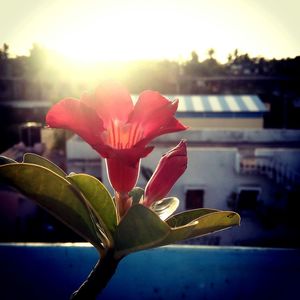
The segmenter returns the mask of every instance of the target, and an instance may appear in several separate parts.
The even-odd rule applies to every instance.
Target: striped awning
[[[210,114],[217,113],[234,113],[235,115],[238,113],[263,113],[267,111],[265,106],[258,96],[254,95],[164,95],[170,100],[179,99],[178,113],[206,113]],[[50,108],[52,104],[51,102],[41,101],[27,101],[14,101],[0,102],[0,106],[2,105],[7,106],[11,106],[17,108]],[[131,95],[134,103],[138,100],[138,95]]]
[[[265,106],[258,96],[254,95],[168,95],[167,98],[171,100],[175,99],[179,99],[179,103],[178,112],[189,113],[254,113],[262,113],[267,111]]]

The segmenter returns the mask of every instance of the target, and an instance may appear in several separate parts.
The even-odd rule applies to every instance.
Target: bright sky
[[[164,58],[171,59],[187,58],[192,50],[197,50],[200,60],[206,58],[207,49],[214,48],[218,59],[224,61],[230,52],[237,48],[243,53],[248,53],[252,56],[263,56],[269,58],[295,57],[300,54],[300,0],[152,0],[148,1],[136,0],[25,0],[8,0],[1,3],[0,20],[0,45],[5,42],[9,44],[12,54],[17,55],[27,54],[33,43],[37,43],[68,56],[82,61],[105,60],[158,59]]]

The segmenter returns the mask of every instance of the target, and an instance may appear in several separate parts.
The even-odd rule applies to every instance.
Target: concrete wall
[[[281,249],[269,249],[230,247],[207,247],[167,246],[131,254],[121,261],[114,276],[98,299],[121,299],[125,300],[156,299],[187,299],[191,300],[206,299],[212,300],[227,299],[235,300],[270,299],[274,300],[291,299],[296,299],[299,292],[300,258],[299,250]],[[37,245],[0,245],[0,261],[1,299],[5,300],[34,299],[52,300],[68,299],[75,289],[79,287],[86,278],[98,259],[97,251],[93,247],[86,245],[59,244],[53,245],[39,244]]]
[[[250,174],[251,175],[238,174],[235,168],[236,156],[239,151],[235,148],[205,148],[195,147],[188,149],[188,156],[189,160],[188,167],[184,175],[178,181],[169,194],[175,195],[182,200],[179,209],[184,210],[186,205],[184,201],[187,189],[194,189],[199,188],[205,190],[204,203],[205,207],[221,209],[229,209],[227,202],[233,192],[237,192],[242,187],[256,187],[261,189],[260,199],[267,204],[270,204],[273,187],[272,180],[265,176]],[[143,160],[143,165],[154,170],[161,154],[168,150],[160,146],[155,152]],[[289,156],[289,150],[281,160],[283,162],[285,157],[290,162],[294,161],[295,167],[300,161],[300,149],[292,153],[299,153],[293,157]],[[146,182],[140,176],[139,185],[145,187]]]
[[[259,210],[242,212],[242,223],[241,227],[219,233],[197,241],[202,243],[227,245],[238,244],[256,243],[256,241],[286,239],[292,243],[296,243],[296,237],[299,233],[297,228],[289,228],[283,216],[279,217],[275,214],[284,214],[286,210],[289,192],[286,182],[278,182],[276,178],[271,178],[263,174],[253,173],[243,173],[238,170],[237,165],[238,160],[243,153],[250,153],[255,156],[268,156],[286,166],[291,172],[300,173],[300,154],[299,131],[271,130],[252,130],[246,131],[240,130],[224,131],[205,130],[203,131],[190,131],[161,137],[155,141],[155,149],[150,155],[142,160],[142,166],[154,171],[162,155],[176,145],[181,138],[186,138],[188,143],[188,157],[189,161],[187,170],[174,186],[168,195],[178,197],[180,201],[179,211],[185,210],[186,191],[190,189],[204,189],[204,207],[225,210],[235,210],[233,204],[235,195],[243,188],[259,190]],[[109,187],[109,183],[106,174],[105,164],[102,163],[102,172],[101,176],[104,184]],[[141,173],[137,185],[143,188],[147,184]],[[84,149],[79,145],[66,148],[74,151]],[[94,157],[95,153],[91,150],[86,157]],[[269,210],[277,213],[270,215]],[[272,224],[275,219],[276,225]]]
[[[165,143],[177,141],[183,138],[187,140],[189,144],[202,143],[212,143],[217,144],[224,143],[228,144],[233,143],[236,145],[241,143],[246,144],[254,143],[257,144],[272,144],[277,146],[281,145],[285,145],[285,148],[289,148],[296,144],[299,149],[300,147],[300,130],[270,129],[250,129],[246,130],[234,129],[207,129],[195,130],[191,129],[183,132],[168,134],[160,137],[155,140],[155,143]]]
[[[66,146],[67,159],[94,159],[99,158],[99,156],[97,152],[89,145],[87,143],[83,142],[81,138],[75,135],[74,135],[67,141]]]

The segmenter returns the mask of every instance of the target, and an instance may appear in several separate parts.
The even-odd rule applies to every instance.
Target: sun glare
[[[174,40],[174,32],[178,33],[182,30],[180,23],[176,23],[172,24],[172,28],[166,24],[162,15],[156,12],[155,22],[148,20],[145,11],[136,12],[114,13],[114,17],[108,16],[104,16],[100,18],[91,15],[87,17],[79,23],[70,24],[62,30],[52,37],[49,37],[47,41],[48,47],[52,47],[55,45],[56,50],[66,56],[84,62],[99,61],[120,61],[142,59],[149,59],[174,57],[178,51],[179,46],[167,41]],[[173,17],[178,19],[178,15]]]
[[[216,48],[218,56],[226,56],[233,46],[228,43],[230,36],[223,34],[222,30],[226,31],[229,27],[222,16],[223,10],[217,9],[212,13],[208,5],[202,3],[200,9],[197,5],[194,12],[190,6],[175,1],[172,5],[160,4],[159,8],[146,4],[136,6],[128,4],[128,0],[121,4],[108,6],[103,10],[91,7],[74,6],[71,11],[66,9],[65,15],[63,7],[61,14],[46,29],[42,43],[49,48],[81,63],[87,63],[97,61],[121,61],[151,59],[170,59],[187,58],[192,50],[204,49],[200,55],[203,60],[208,48]],[[233,16],[225,16],[228,20]]]
[[[101,61],[119,61],[165,59],[187,59],[193,49],[198,52],[200,60],[207,58],[207,51],[210,47],[215,49],[215,55],[218,60],[225,62],[229,53],[237,48],[242,52],[247,52],[253,56],[261,55],[271,58],[282,53],[290,54],[295,52],[296,44],[282,24],[269,12],[251,1],[227,0],[229,1],[216,0],[212,2],[193,0],[179,1],[181,0],[165,1],[154,0],[150,1],[125,0],[121,1],[115,0],[108,1],[96,0],[67,0],[61,1],[56,0],[49,2],[43,2],[37,10],[33,12],[30,20],[22,23],[23,29],[14,36],[24,43],[37,43],[64,56],[80,63],[91,63]]]

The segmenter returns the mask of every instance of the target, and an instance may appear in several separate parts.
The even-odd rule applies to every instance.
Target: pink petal
[[[153,147],[141,148],[134,147],[130,149],[112,149],[107,153],[108,157],[106,158],[108,177],[110,182],[112,186],[117,192],[122,193],[127,193],[132,190],[136,183],[139,173],[140,159],[148,155],[153,149]]]
[[[182,131],[188,129],[188,127],[184,125],[178,120],[175,117],[171,118],[170,118],[169,122],[164,124],[165,125],[159,128],[154,132],[152,136],[150,132],[148,135],[148,138],[152,139],[151,140],[161,135],[174,132]]]
[[[166,106],[167,105],[171,102],[164,97],[158,92],[149,90],[146,90],[141,93],[135,106],[131,118],[130,118],[132,122],[137,121],[142,121],[147,119],[150,117],[152,117],[154,112],[162,107]]]
[[[136,104],[135,105],[132,120],[137,119],[142,120],[146,119],[154,113],[155,111],[163,106],[168,105],[171,101],[162,96],[159,92],[153,91],[147,90],[149,91],[143,91],[140,95]]]
[[[111,159],[117,158],[123,161],[125,165],[126,164],[129,164],[127,165],[133,164],[138,160],[145,157],[151,153],[154,148],[153,146],[149,147],[136,147],[136,146],[131,148],[125,149],[115,149],[111,148],[108,152],[108,156],[105,158],[113,158]]]
[[[93,147],[101,142],[101,134],[104,130],[102,121],[92,109],[80,101],[76,99],[70,98],[65,98],[60,101],[53,106],[48,112],[46,116],[46,122],[50,127],[55,128],[62,128],[70,130],[77,134],[88,143]]]
[[[140,123],[143,129],[144,133],[144,137],[146,140],[150,140],[162,134],[179,131],[187,129],[187,127],[180,123],[174,116],[176,112],[178,105],[178,100],[172,102],[168,100],[161,95],[157,92],[151,91],[144,91],[140,96],[132,114],[129,121],[133,123],[135,122]]]
[[[133,109],[133,105],[131,97],[127,89],[120,85],[115,83],[107,83],[99,86],[96,91],[94,95],[89,96],[91,97],[84,96],[83,100],[96,111],[98,115],[102,120],[105,128],[107,128],[110,126],[110,122],[114,120],[118,120],[122,122],[127,122],[129,116]]]

